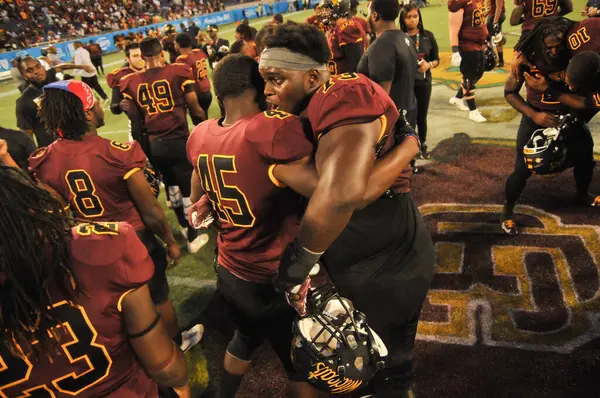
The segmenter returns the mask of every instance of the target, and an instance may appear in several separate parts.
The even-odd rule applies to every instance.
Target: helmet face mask
[[[486,44],[484,52],[484,57],[485,68],[484,66],[485,71],[490,71],[492,70],[496,67],[497,63],[497,56],[495,51],[495,47],[490,41],[486,41]]]
[[[384,366],[384,359],[387,353],[384,343],[368,326],[365,315],[356,310],[348,299],[340,297],[330,285],[312,291],[308,302],[310,315],[294,322],[293,331],[294,335],[291,352],[292,360],[297,370],[304,375],[309,383],[318,390],[326,392],[332,395],[349,393],[366,386],[378,370]]]
[[[569,115],[561,117],[561,124],[556,128],[537,129],[523,148],[524,160],[529,171],[536,174],[543,175],[557,174],[569,167],[567,160],[567,152],[565,132],[571,125],[574,120]]]
[[[319,4],[319,8],[316,12],[319,19],[323,24],[328,25],[337,20],[341,18],[347,17],[350,13],[350,0],[321,0]]]

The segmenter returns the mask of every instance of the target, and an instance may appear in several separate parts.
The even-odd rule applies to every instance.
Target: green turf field
[[[214,273],[212,267],[214,252],[215,234],[211,230],[209,243],[196,255],[185,254],[177,267],[168,272],[171,295],[176,305],[181,326],[187,326],[198,317],[214,292]],[[432,5],[422,10],[425,27],[433,32],[436,38],[443,57],[448,57],[450,49],[448,38],[448,13],[445,3],[442,7],[437,0],[432,0]],[[7,128],[16,128],[15,103],[19,95],[13,83],[0,85],[0,125]],[[125,115],[114,115],[105,108],[105,125],[100,134],[112,140],[127,141],[127,119]],[[196,389],[204,387],[207,383],[206,362],[200,349],[193,349],[190,356],[191,376]],[[513,48],[520,31],[520,27],[510,27],[507,22],[513,7],[512,1],[507,0],[507,20],[503,27],[508,39],[507,48]],[[108,72],[121,66],[124,56],[123,52],[104,56],[105,71]],[[221,36],[232,42],[235,28],[234,24],[221,26]],[[284,16],[298,22],[303,22],[314,11],[303,11]],[[167,212],[173,231],[184,247],[184,241],[180,234],[177,222],[172,212]],[[580,20],[579,11],[586,3],[582,0],[575,0],[574,12],[568,17]],[[271,18],[264,18],[250,22],[259,30]],[[216,117],[220,112],[214,99],[208,117]],[[106,93],[111,94],[102,75],[100,79]],[[361,8],[366,10],[366,3],[362,2]],[[442,72],[436,69],[433,76]],[[164,205],[164,193],[160,199]],[[444,84],[440,78],[439,83]]]

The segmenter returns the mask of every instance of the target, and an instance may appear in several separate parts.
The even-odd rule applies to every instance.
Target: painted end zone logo
[[[557,216],[529,206],[517,206],[518,219],[526,223],[517,237],[509,237],[501,233],[498,219],[503,207],[495,205],[429,204],[419,207],[432,234],[437,256],[436,271],[428,297],[424,305],[418,330],[418,339],[452,344],[502,346],[541,351],[568,353],[600,335],[600,284],[599,275],[600,253],[600,228],[589,225],[564,225]]]

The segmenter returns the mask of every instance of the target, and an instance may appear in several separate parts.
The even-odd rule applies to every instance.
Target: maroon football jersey
[[[137,230],[143,230],[144,226],[139,213],[130,197],[126,180],[134,173],[144,169],[147,162],[146,156],[137,142],[123,144],[97,136],[85,135],[81,141],[61,139],[57,140],[47,147],[40,148],[30,156],[30,168],[38,179],[53,188],[67,200],[76,217],[99,221],[124,221],[129,223]]]
[[[50,288],[53,303],[51,313],[60,322],[55,329],[61,344],[56,346],[60,352],[49,359],[47,355],[30,356],[25,358],[13,356],[0,338],[0,362],[7,367],[0,367],[0,397],[52,397],[63,398],[75,396],[88,397],[108,396],[118,398],[157,397],[158,392],[156,384],[150,380],[130,347],[123,325],[121,303],[126,294],[146,284],[153,275],[154,267],[146,249],[131,226],[126,223],[107,223],[106,225],[117,232],[102,230],[90,224],[82,224],[72,229],[71,254],[71,267],[81,293],[70,303],[58,289]]]
[[[352,124],[365,123],[380,119],[382,126],[382,130],[376,150],[377,155],[384,155],[394,144],[394,137],[395,125],[400,115],[393,101],[389,96],[380,86],[361,74],[353,73],[339,75],[332,78],[320,88],[313,95],[308,106],[301,116],[307,118],[311,126],[316,141],[333,128]],[[394,184],[394,189],[398,192],[410,192],[412,170],[409,165]]]
[[[585,51],[592,51],[600,54],[600,18],[596,17],[592,17],[579,22],[569,31],[568,39],[569,47],[573,54]]]
[[[333,75],[344,73],[350,70],[345,62],[344,54],[342,50],[342,46],[358,43],[364,44],[365,40],[365,32],[360,24],[353,19],[346,19],[343,23],[337,24],[327,32],[327,37],[331,53],[331,58],[328,64],[330,73]]]
[[[267,111],[263,113],[244,117],[231,126],[223,127],[216,118],[202,123],[194,129],[187,144],[188,158],[201,180],[203,189],[210,200],[219,220],[218,262],[236,275],[248,281],[270,283],[279,265],[281,255],[287,245],[295,236],[303,207],[303,199],[275,179],[272,172],[275,165],[294,161],[311,155],[314,147],[304,134],[300,118],[281,111]]]
[[[135,72],[136,71],[129,67],[122,67],[124,68],[117,69],[113,71],[106,75],[106,80],[109,87],[110,88],[119,87],[121,78],[130,74],[135,73]]]
[[[177,59],[177,63],[181,63],[189,65],[192,70],[192,74],[196,81],[196,88],[198,93],[210,92],[211,88],[209,79],[208,78],[208,62],[206,53],[200,49],[194,49],[191,54],[180,55]]]
[[[529,31],[533,29],[540,18],[558,15],[559,9],[559,0],[520,0],[514,4],[523,6],[523,16],[522,31]]]
[[[539,110],[556,114],[563,114],[567,111],[566,107],[559,102],[558,99],[542,92],[536,90],[526,85],[526,98],[528,103]],[[565,83],[566,65],[561,66],[563,67],[557,66],[550,67],[546,66],[535,67],[529,68],[529,74],[542,74],[547,80],[556,84],[562,84],[562,89],[565,91],[569,91]]]
[[[464,9],[463,19],[459,34],[459,44],[461,51],[480,51],[484,49],[485,41],[488,35],[485,18],[486,14],[485,7],[485,0],[448,0],[448,10],[451,12],[457,12],[461,9]]]
[[[187,108],[184,96],[187,90],[194,89],[195,82],[190,66],[185,64],[175,63],[158,68],[153,68],[137,73],[128,75],[121,79],[121,91],[125,97],[134,101],[144,116],[144,124],[150,135],[150,139],[165,138],[170,139],[189,136],[189,131],[186,113]]]

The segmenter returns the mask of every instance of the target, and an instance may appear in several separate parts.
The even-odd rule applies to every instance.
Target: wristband
[[[281,292],[286,290],[294,286],[303,284],[313,267],[324,252],[319,253],[313,252],[304,247],[295,239],[293,242],[289,244],[283,254],[277,275],[274,280],[274,286],[276,291]]]
[[[460,51],[460,46],[452,46],[452,52],[455,53]]]

